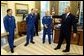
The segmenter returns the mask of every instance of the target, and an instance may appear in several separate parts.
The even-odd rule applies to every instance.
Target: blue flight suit
[[[32,13],[28,14],[28,16],[26,18],[27,30],[27,35],[26,40],[29,45],[29,38],[32,43],[34,34],[35,22],[35,18],[36,18],[35,14],[30,14]]]
[[[14,16],[12,16],[6,15],[4,18],[4,25],[6,32],[9,32],[8,39],[8,41],[10,48],[13,48],[14,44],[13,46],[14,42],[14,30],[16,27],[15,20]]]
[[[42,20],[42,24],[45,25],[46,24],[48,28],[45,28],[44,26],[43,31],[43,42],[45,42],[45,37],[47,33],[48,35],[48,40],[50,44],[51,42],[51,33],[52,27],[51,29],[52,20],[50,16],[44,16]]]

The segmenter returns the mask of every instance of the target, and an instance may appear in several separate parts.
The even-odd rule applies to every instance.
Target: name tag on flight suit
[[[31,17],[32,19],[32,16]]]
[[[12,19],[10,18],[9,18],[10,20]]]

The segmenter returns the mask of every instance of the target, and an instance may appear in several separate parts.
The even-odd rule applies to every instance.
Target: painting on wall
[[[15,3],[15,12],[16,16],[19,15],[28,14],[28,4],[23,4]]]

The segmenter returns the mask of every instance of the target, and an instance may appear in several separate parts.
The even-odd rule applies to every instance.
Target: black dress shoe
[[[51,44],[51,43],[52,42],[48,43]]]
[[[38,34],[37,36],[39,36]]]
[[[31,41],[32,44],[35,44],[35,42]]]
[[[17,46],[14,45],[13,47],[15,48]]]
[[[23,46],[27,46],[29,44],[27,43]]]
[[[43,44],[45,43],[44,41]]]
[[[69,52],[69,50],[64,50],[61,52]]]
[[[35,36],[40,36],[38,34]]]
[[[54,48],[54,50],[60,49],[61,48],[56,48],[58,47]]]
[[[11,53],[14,53],[14,49],[12,47],[11,49]]]

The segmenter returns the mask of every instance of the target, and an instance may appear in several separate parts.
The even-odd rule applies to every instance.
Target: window
[[[59,1],[59,15],[63,14],[64,13],[64,9],[68,6],[70,6],[70,1]]]
[[[80,10],[79,21],[80,25],[84,24],[83,23],[83,1],[81,1],[80,6]]]
[[[49,1],[41,1],[41,22],[42,22],[43,15],[44,17],[45,15],[45,11],[48,10],[49,12],[49,4],[50,6]],[[42,23],[41,23],[41,26],[43,26]]]

